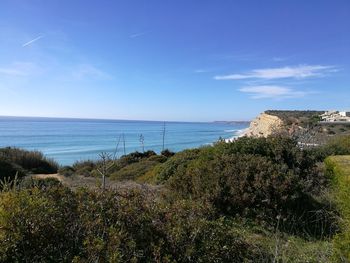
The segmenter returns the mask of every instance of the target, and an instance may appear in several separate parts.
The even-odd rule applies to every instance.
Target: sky
[[[268,109],[317,110],[350,110],[350,0],[239,0],[235,1],[229,0],[146,0],[0,0],[0,115],[149,120],[188,121],[249,120],[261,112]]]

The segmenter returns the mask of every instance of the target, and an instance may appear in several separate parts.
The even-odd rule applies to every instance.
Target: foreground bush
[[[154,198],[154,194],[148,191],[133,190],[127,191],[105,191],[105,192],[81,190],[75,193],[62,186],[53,186],[43,190],[37,187],[27,189],[4,192],[0,193],[0,261],[5,262],[154,262],[260,262],[255,259],[267,259],[271,257],[268,251],[259,246],[248,243],[240,231],[235,230],[229,223],[222,219],[210,220],[210,209],[203,204],[190,201],[175,201],[166,204]]]
[[[78,227],[77,222],[76,203],[71,192],[64,188],[57,188],[46,191],[43,191],[38,188],[28,189],[30,190],[2,192],[0,198],[0,262],[49,262],[69,261],[78,249],[79,243]]]

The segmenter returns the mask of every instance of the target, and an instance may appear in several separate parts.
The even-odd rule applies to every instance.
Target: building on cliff
[[[326,111],[324,114],[320,115],[322,122],[350,122],[350,111]]]

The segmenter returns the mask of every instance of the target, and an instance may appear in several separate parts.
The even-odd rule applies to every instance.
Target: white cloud
[[[72,74],[74,78],[81,80],[84,79],[89,79],[93,78],[98,79],[110,79],[113,77],[112,76],[105,72],[101,70],[90,64],[81,64],[75,69],[74,70]]]
[[[212,70],[204,69],[198,69],[193,72],[198,73],[207,73],[211,71]]]
[[[267,80],[289,78],[300,79],[312,77],[317,77],[325,75],[324,74],[334,72],[338,70],[333,66],[313,65],[301,65],[293,67],[289,66],[279,68],[275,68],[257,69],[251,71],[243,74],[236,74],[216,76],[215,75],[214,79],[219,80],[233,80],[254,79],[263,79]]]
[[[287,60],[287,58],[281,57],[273,57],[272,60],[276,62],[279,62]]]
[[[26,76],[36,74],[40,72],[41,71],[39,67],[35,64],[30,62],[15,62],[11,64],[11,65],[3,67],[0,67],[0,75],[15,76]]]
[[[263,85],[259,86],[253,86],[243,87],[239,89],[239,91],[250,94],[253,99],[275,98],[276,99],[298,98],[301,97],[305,96],[308,92],[301,91],[297,91],[291,88],[282,86],[266,85]]]
[[[26,46],[30,45],[35,42],[42,38],[43,38],[43,36],[39,36],[23,44],[22,47],[26,47]]]

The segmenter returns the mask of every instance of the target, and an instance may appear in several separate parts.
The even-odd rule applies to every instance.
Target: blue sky
[[[158,0],[91,1],[45,0],[1,0],[0,5],[0,115],[164,120],[202,121],[223,120],[248,120],[266,109],[350,109],[350,0],[265,0],[218,1]]]

